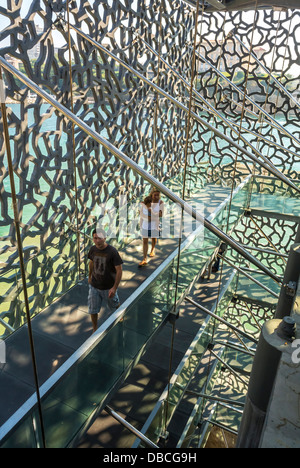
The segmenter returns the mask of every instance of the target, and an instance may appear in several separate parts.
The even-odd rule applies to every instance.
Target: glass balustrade
[[[221,360],[215,367],[215,372],[210,375],[206,381],[199,379],[198,393],[203,392],[205,387],[205,393],[216,397],[217,402],[210,408],[206,423],[203,419],[205,399],[201,398],[194,404],[194,408],[178,443],[178,447],[197,447],[204,446],[207,440],[207,435],[212,427],[217,424],[232,433],[237,433],[242,413],[241,407],[247,391],[247,383],[250,375],[255,348],[254,343],[244,338],[237,339],[233,334],[225,338],[232,343],[223,347],[219,356]],[[233,284],[233,288],[225,288],[224,296],[218,306],[218,313],[226,318],[228,322],[258,341],[261,329],[265,321],[273,317],[280,292],[280,285],[263,273],[252,268],[245,268],[244,259],[237,255],[233,249],[227,249],[225,258],[234,259],[234,266],[243,267],[243,271],[237,272]],[[212,326],[212,319],[208,319],[199,335],[194,348],[195,354],[191,353],[171,379],[171,388],[167,396],[163,394],[144,426],[146,436],[157,443],[168,431],[168,427],[175,411],[189,386],[191,376],[203,357],[209,343],[214,340],[218,340],[218,333],[210,331],[208,326]],[[239,198],[233,200],[231,206],[236,207],[230,215],[232,226],[236,227],[240,221],[245,207],[249,206],[250,198],[248,190],[243,190],[238,194]],[[228,365],[229,375],[235,371],[239,377],[235,378],[236,382],[226,386],[221,368]],[[268,256],[268,265],[274,260],[273,265],[274,271],[281,275],[284,258],[280,257],[280,268],[276,267],[279,254],[275,252]],[[226,217],[226,208],[214,216],[214,223],[223,228],[225,223],[230,226]],[[218,402],[218,396],[221,400],[224,390],[229,403]],[[144,447],[145,445],[137,439],[133,447]],[[213,243],[212,235],[208,233],[208,244]],[[260,256],[263,261],[268,253]],[[245,276],[243,272],[250,274],[251,278]],[[202,351],[197,350],[197,346],[202,347]],[[196,355],[198,360],[192,361]],[[239,403],[236,408],[235,402]]]
[[[215,359],[210,371],[197,380],[193,388],[195,399],[194,405],[177,445],[177,448],[197,448],[210,447],[209,435],[213,428],[221,428],[221,435],[223,430],[232,436],[237,434],[240,424],[248,386],[256,345],[244,336],[239,337],[222,325],[218,326],[215,322],[211,336],[207,336],[207,344],[213,342],[215,353],[220,360]],[[263,324],[274,316],[274,304],[270,304],[269,309],[265,309],[267,302],[255,306],[249,302],[254,316],[252,317],[242,300],[236,300],[236,294],[240,275],[236,274],[232,283],[233,288],[228,288],[218,307],[218,312],[229,323],[258,341]],[[204,354],[201,355],[201,362],[197,366],[205,368]],[[192,388],[187,385],[181,392],[188,391]],[[157,439],[159,432],[157,427],[155,434]],[[250,288],[251,283],[249,279],[246,279]]]
[[[60,370],[41,386],[43,423],[47,447],[64,447],[71,443],[73,439],[84,427],[90,416],[103,407],[109,395],[138,359],[156,330],[164,324],[170,313],[176,312],[175,301],[177,306],[181,302],[196,278],[203,272],[220,245],[220,240],[201,225],[194,225],[195,230],[190,237],[183,237],[180,244],[180,256],[176,249],[136,292],[133,298],[101,327],[99,334],[86,342],[85,346],[67,360]],[[213,319],[207,319],[197,335],[193,352],[189,355],[172,385],[168,400],[162,400],[145,435],[155,441],[165,426],[167,427],[209,343],[214,335],[215,323]],[[2,446],[39,446],[42,442],[35,396],[32,396],[32,408],[22,416],[14,414],[12,420],[2,426],[3,434]],[[213,223],[222,229],[231,231],[241,220],[249,199],[250,178],[228,198],[210,217]],[[221,316],[225,315],[234,294],[250,297],[251,290],[255,299],[262,289],[237,272],[231,279],[230,287],[223,283],[224,293],[218,305],[217,312]],[[76,243],[74,238],[72,244],[65,246],[66,257],[62,258],[53,251],[47,256],[54,262],[49,266],[44,262],[48,270],[54,263],[57,272],[65,259],[69,263],[68,256],[76,257],[74,247]],[[51,288],[56,294],[68,289],[79,279],[74,272],[64,285],[57,286],[54,276]],[[13,292],[17,286],[13,282],[13,274],[1,280],[9,292]],[[86,252],[91,244],[91,225],[82,236]],[[261,274],[260,280],[270,287],[274,281],[266,280],[266,275]],[[227,249],[228,258],[234,258],[233,249]],[[29,281],[31,273],[29,262],[27,268]],[[35,265],[32,271],[39,271],[39,267]],[[35,296],[34,288],[28,297]],[[9,430],[9,424],[15,425],[14,429]],[[227,350],[224,356],[230,361]],[[260,273],[254,272],[255,277],[259,278]],[[269,294],[271,307],[274,302]],[[47,302],[47,294],[44,301],[40,308]],[[200,404],[193,420],[199,412]],[[47,276],[42,282],[47,283]],[[75,262],[72,267],[75,273]],[[243,326],[242,320],[237,323]],[[189,427],[185,433],[191,432]],[[37,257],[34,261],[41,262]]]
[[[47,447],[63,447],[68,445],[95,411],[103,407],[108,396],[119,382],[139,358],[148,342],[158,328],[164,324],[170,313],[175,312],[174,305],[183,298],[196,277],[200,275],[211,256],[218,247],[220,240],[201,225],[194,225],[194,230],[190,236],[183,237],[180,246],[180,256],[176,249],[121,307],[118,311],[109,318],[94,335],[53,374],[40,388],[42,403],[42,413]],[[11,422],[16,420],[16,428],[10,431],[4,436],[2,446],[37,446],[41,441],[36,403],[18,421],[18,414],[14,414],[11,421],[1,428],[4,432]],[[68,251],[75,263],[75,241],[70,245],[66,245],[66,256],[55,258],[55,252],[50,256],[56,264],[56,269],[59,270],[59,262],[66,261],[69,267],[71,261],[68,257]],[[222,226],[226,221],[227,200],[219,209],[213,220]],[[85,248],[89,249],[91,230],[87,228],[84,237]],[[71,276],[60,291],[65,287],[69,289],[76,276]],[[185,370],[186,376],[182,379],[186,380],[193,366],[192,360]],[[204,343],[198,343],[198,352],[204,348]],[[55,277],[51,290],[56,290]],[[174,388],[174,402],[178,390]],[[244,203],[244,194],[240,199],[240,203]]]
[[[193,341],[187,353],[172,378],[168,390],[165,391],[149,418],[144,427],[145,435],[154,442],[158,443],[159,439],[166,431],[173,415],[181,401],[193,377],[201,364],[202,359],[207,351],[208,345],[212,342],[214,334],[214,328],[218,325],[215,319],[207,317]],[[236,289],[237,276],[234,272],[227,283],[220,292],[219,302],[215,305],[217,315],[221,317],[227,309]],[[133,447],[144,447],[143,443],[137,441]],[[203,387],[205,384],[205,376],[201,380]],[[199,384],[199,391],[201,387]]]
[[[37,255],[31,256],[29,251],[25,247],[24,255],[26,286],[28,297],[30,314],[32,318],[68,291],[79,281],[80,275],[78,269],[77,246],[76,234],[71,231],[61,237],[61,242],[52,246],[46,250],[41,252]],[[0,331],[0,337],[5,338],[18,329],[26,323],[26,318],[24,298],[24,289],[19,264],[14,267],[6,270],[5,266],[0,274],[0,309],[1,317],[5,317],[5,321],[10,325]]]

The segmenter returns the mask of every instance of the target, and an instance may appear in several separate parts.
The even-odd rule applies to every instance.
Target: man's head
[[[94,243],[95,244],[97,248],[101,249],[105,248],[106,244],[106,234],[104,230],[99,228],[95,229],[92,234]]]

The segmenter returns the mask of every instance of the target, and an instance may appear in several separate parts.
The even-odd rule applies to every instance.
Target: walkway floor
[[[39,314],[32,321],[32,327],[38,374],[39,384],[41,385],[91,336],[92,330],[91,320],[87,306],[88,284],[86,280],[74,287],[70,291]],[[5,341],[6,347],[6,364],[0,364],[0,427],[34,392],[34,377],[28,335],[28,328],[26,324],[15,332]],[[124,275],[119,288],[119,294],[121,302],[125,301],[135,290],[154,270],[164,259],[168,257],[177,245],[176,241],[171,242],[161,241],[157,251],[157,256],[150,261],[148,268],[138,269],[139,254],[140,246],[132,244],[122,256],[124,263]]]

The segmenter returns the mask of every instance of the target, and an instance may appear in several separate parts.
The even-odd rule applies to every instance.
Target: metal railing
[[[81,364],[88,355],[92,353],[113,328],[122,321],[131,307],[138,303],[139,300],[156,280],[163,276],[174,262],[179,253],[187,249],[192,245],[194,240],[203,232],[205,226],[201,225],[181,243],[180,249],[178,246],[167,258],[135,291],[122,305],[117,311],[113,313],[85,343],[64,362],[58,370],[43,384],[39,388],[41,401],[43,401],[67,378],[71,371]],[[35,393],[0,427],[0,441],[6,441],[30,414],[33,414],[37,404],[37,398]],[[210,221],[216,218],[227,206],[231,197],[227,197],[209,217]],[[245,187],[252,176],[248,176],[244,182],[234,191],[233,197],[237,196]],[[178,299],[178,303],[182,302],[184,293]],[[169,311],[176,310],[176,306],[172,306]],[[163,324],[167,317],[167,313],[161,323]],[[201,271],[201,265],[199,265],[199,271]],[[103,406],[105,403],[105,399],[103,399]],[[102,401],[100,406],[102,408]]]

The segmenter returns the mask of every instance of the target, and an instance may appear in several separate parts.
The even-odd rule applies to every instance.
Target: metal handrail
[[[258,342],[258,341],[250,335],[237,327],[236,327],[216,314],[212,312],[205,307],[193,300],[189,297],[186,297],[185,300],[186,301],[190,303],[204,312],[222,323],[227,326],[234,331],[250,341],[254,342],[257,346]]]
[[[184,105],[157,85],[143,75],[114,54],[99,43],[70,23],[70,27],[82,37],[88,41],[98,49],[104,52],[137,77],[157,91],[161,95],[165,97],[175,105],[193,118],[218,136],[226,141],[253,161],[274,175],[282,180],[299,193],[300,189],[290,180],[279,171],[275,167],[271,162],[260,153],[258,154],[267,162],[263,162],[258,158],[237,143],[225,134],[220,131],[196,114],[195,112],[191,111]],[[250,146],[253,151],[258,152],[249,142],[245,142]],[[236,131],[233,127],[232,131]],[[66,22],[62,17],[61,19]],[[228,126],[230,124],[226,122]],[[193,90],[194,94],[195,90]],[[220,113],[219,116],[221,118]]]
[[[236,265],[227,259],[225,255],[223,256],[218,254],[217,257],[222,260],[224,261],[230,266],[242,274],[255,283],[259,286],[266,290],[269,293],[278,299],[279,299],[279,294],[276,293],[266,286],[249,274],[241,268],[240,268]]]
[[[55,371],[49,379],[40,386],[40,394],[42,399],[46,397],[59,383],[64,376],[77,364],[83,360],[104,338],[111,329],[121,320],[128,309],[138,298],[142,294],[143,294],[156,278],[160,276],[169,266],[179,253],[179,247],[177,247],[167,258],[135,291],[122,305],[117,311],[112,314],[86,342],[65,361],[59,369]],[[20,423],[35,406],[37,402],[35,393],[0,427],[0,440],[9,435],[16,425]],[[187,237],[181,245],[180,250],[186,250],[198,234],[205,228],[201,224],[196,230]],[[229,197],[221,203],[216,211],[208,217],[212,220],[224,207],[228,203]],[[234,197],[245,185],[250,177],[250,176],[232,193]]]
[[[293,140],[300,146],[300,140],[293,135],[280,124],[264,109],[258,104],[248,95],[243,91],[234,83],[230,80],[214,65],[200,53],[196,51],[196,55],[208,65],[220,76],[231,86],[248,101],[259,110],[260,113],[262,114],[274,124],[278,130],[280,130]]]
[[[287,90],[287,89],[274,75],[258,58],[238,37],[234,34],[235,30],[233,30],[227,35],[227,39],[231,37],[238,41],[241,46],[247,51],[257,63],[274,81],[277,85],[286,95],[299,109],[300,107],[299,101]]]
[[[132,425],[111,408],[107,405],[104,409],[107,413],[115,419],[125,427],[132,433],[135,435],[149,447],[154,448],[160,448],[155,444],[148,438],[142,433],[139,431]]]
[[[244,137],[239,131],[235,129],[234,124],[227,118],[222,115],[215,107],[210,104],[208,100],[203,97],[196,89],[193,89],[193,94],[203,103],[208,107],[207,111],[212,113],[225,123],[233,132],[237,134],[244,143],[250,147],[252,151],[258,155],[267,165],[271,167],[272,171],[269,171],[274,175],[281,180],[294,189],[300,191],[293,182],[280,171],[276,168],[272,162],[248,141]],[[160,56],[157,51],[150,46],[141,36],[141,35],[134,31],[135,35],[139,37],[139,38],[153,54],[154,54],[183,82],[186,87],[191,87],[187,80],[183,77]],[[200,106],[203,108],[203,105]]]

